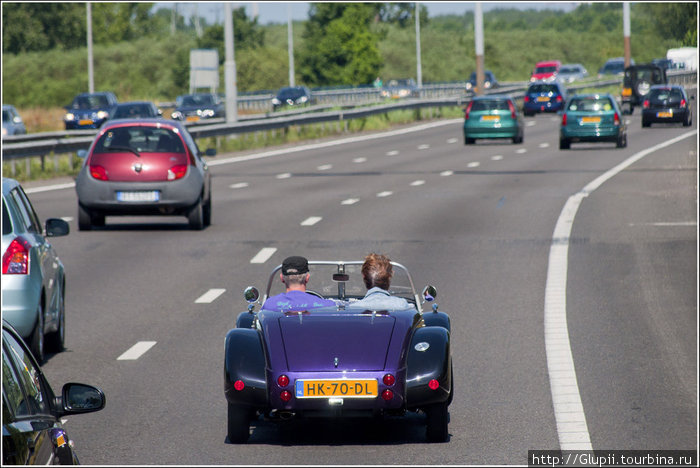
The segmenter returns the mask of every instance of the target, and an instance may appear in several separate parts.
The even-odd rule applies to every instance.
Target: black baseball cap
[[[291,256],[286,258],[283,262],[282,267],[282,275],[290,275],[301,274],[309,272],[308,263],[307,259],[303,257],[299,256]]]

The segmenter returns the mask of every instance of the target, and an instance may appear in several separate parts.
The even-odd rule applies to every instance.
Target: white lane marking
[[[128,350],[118,357],[117,360],[137,360],[158,342],[155,341],[139,341]]]
[[[391,156],[398,155],[399,153],[399,151],[395,150],[393,150],[386,153],[387,156]]]
[[[529,127],[536,125],[536,122],[534,121],[530,121],[526,123],[526,126]]]
[[[71,188],[75,187],[75,182],[70,182],[72,183],[58,184],[47,186],[37,187],[24,189],[25,193],[30,194],[62,189]]]
[[[501,155],[495,155],[491,157],[491,160],[495,161],[502,160],[503,158],[503,156]]]
[[[523,154],[527,152],[527,149],[523,148],[516,150],[516,154]]]
[[[447,140],[448,145],[449,144],[453,144],[459,141],[457,138],[451,138]]]
[[[428,144],[422,144],[418,146],[419,151],[420,150],[429,149],[430,147],[430,145]]]
[[[425,180],[418,180],[411,182],[410,186],[420,186],[425,184]]]
[[[198,303],[210,303],[217,299],[221,295],[227,290],[223,289],[212,288],[193,302]]]
[[[387,197],[393,194],[393,192],[391,191],[384,191],[376,194],[377,197]]]
[[[361,199],[357,198],[348,198],[350,199],[343,200],[341,203],[341,205],[351,205],[357,203]]]
[[[248,187],[250,185],[246,182],[241,182],[239,183],[231,184],[229,187],[233,189],[236,189]]]
[[[480,162],[470,162],[467,166],[467,167],[472,168],[480,166]]]
[[[547,148],[551,145],[547,142],[543,142],[545,143],[540,143],[538,146],[541,148]]]
[[[267,247],[261,249],[250,261],[251,264],[261,264],[266,262],[277,250],[277,248],[271,247]]]
[[[70,222],[75,218],[68,216],[64,217],[61,218],[61,219],[67,222]]]
[[[568,330],[566,312],[566,295],[568,264],[568,247],[574,219],[582,200],[608,180],[635,162],[651,153],[696,134],[696,130],[650,148],[634,155],[597,178],[584,187],[581,191],[569,197],[558,219],[554,230],[550,252],[545,293],[544,326],[545,343],[550,387],[561,450],[592,450],[592,446],[577,381]]]
[[[353,163],[363,163],[367,161],[367,158],[365,157],[359,157],[354,159],[353,158]]]
[[[306,219],[299,224],[302,226],[312,226],[319,222],[323,218],[321,217],[315,216],[311,216]]]
[[[291,173],[283,173],[276,175],[276,178],[279,179],[284,179],[289,178],[291,177]]]
[[[663,222],[641,223],[629,223],[629,226],[658,226],[664,227],[687,226],[697,226],[697,222],[693,221],[689,221],[687,222]]]
[[[332,164],[324,164],[326,165],[321,165],[317,167],[317,170],[322,171],[328,170],[332,168],[333,167]]]
[[[440,176],[445,177],[450,176],[454,174],[454,172],[450,170],[447,170],[440,173]]]

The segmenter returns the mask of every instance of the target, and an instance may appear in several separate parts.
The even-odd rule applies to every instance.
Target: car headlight
[[[410,92],[409,90],[403,89],[399,91],[399,96],[403,97],[408,95]]]
[[[181,112],[179,111],[175,111],[171,114],[171,118],[175,120],[182,120],[183,118],[183,116]]]
[[[71,121],[75,120],[75,115],[72,113],[68,113],[64,116],[64,120],[67,121]]]
[[[97,112],[97,118],[100,119],[106,119],[109,115],[109,113],[101,110]]]
[[[302,103],[306,103],[308,101],[308,97],[307,96],[303,96],[299,98],[299,102]]]
[[[467,82],[466,85],[466,90],[471,90],[473,86],[471,82]]]
[[[384,97],[389,97],[390,95],[390,93],[388,91],[384,90],[381,91],[381,96]]]
[[[484,87],[487,89],[490,89],[491,87],[491,82],[487,81],[484,83]]]
[[[206,109],[201,112],[201,116],[205,118],[209,117],[213,117],[215,114],[214,110],[210,109]]]
[[[281,101],[277,98],[276,97],[272,99],[272,104],[275,105],[280,105],[281,103]]]

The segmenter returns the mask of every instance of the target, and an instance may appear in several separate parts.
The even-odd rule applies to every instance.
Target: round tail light
[[[243,381],[239,380],[238,380],[234,382],[234,389],[238,391],[242,391],[244,389],[245,385]]]
[[[292,396],[291,392],[285,390],[280,393],[280,399],[284,402],[288,402],[291,400]]]
[[[285,375],[280,375],[278,378],[277,382],[280,387],[285,387],[289,385],[289,378]]]
[[[381,395],[383,399],[383,400],[388,401],[392,399],[393,399],[394,395],[393,391],[387,389],[383,391]]]
[[[383,381],[384,385],[388,386],[392,386],[394,385],[396,380],[394,376],[391,374],[387,374],[383,377]]]
[[[434,379],[433,379],[429,381],[428,385],[431,390],[436,390],[438,389],[440,385],[438,380]]]

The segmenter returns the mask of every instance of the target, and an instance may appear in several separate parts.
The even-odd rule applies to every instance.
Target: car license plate
[[[541,96],[537,98],[538,103],[539,102],[547,102],[551,99],[549,97],[545,96]]]
[[[500,116],[496,115],[483,115],[485,116],[481,116],[481,121],[500,121]]]
[[[92,120],[79,120],[79,125],[83,126],[84,125],[90,125],[94,124],[94,121]]]
[[[121,202],[154,202],[159,201],[160,195],[160,191],[132,191],[134,192],[126,191],[117,191],[117,200]]]
[[[186,119],[188,121],[198,121],[200,119],[199,116],[187,116]]]
[[[376,379],[324,379],[320,380],[314,379],[301,379],[295,381],[295,390],[297,398],[327,398],[332,397],[355,398],[372,398],[378,396],[378,384]]]
[[[595,116],[597,117],[582,117],[581,122],[584,123],[600,123],[601,119],[599,116]]]
[[[662,118],[669,118],[673,117],[673,112],[671,111],[660,111],[662,112],[657,112],[657,117]]]

